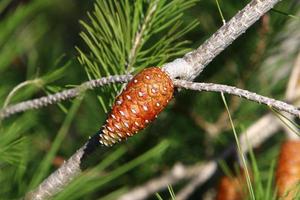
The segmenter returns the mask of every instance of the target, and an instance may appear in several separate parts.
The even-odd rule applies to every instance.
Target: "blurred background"
[[[19,102],[35,98],[76,86],[85,81],[110,74],[135,73],[144,67],[160,65],[172,60],[197,47],[213,34],[223,23],[216,1],[203,1],[161,0],[157,9],[158,15],[150,15],[150,20],[143,34],[144,40],[134,53],[134,59],[129,60],[135,35],[142,27],[154,1],[126,1],[119,3],[108,0],[89,1],[27,0],[0,0],[0,108]],[[232,127],[223,101],[220,94],[215,93],[183,91],[177,93],[170,104],[148,128],[125,142],[108,149],[100,149],[87,164],[87,171],[54,199],[117,199],[139,186],[143,187],[146,182],[170,173],[176,165],[190,169],[217,158],[220,168],[206,182],[193,185],[193,190],[184,196],[179,196],[185,199],[214,199],[221,176],[235,173],[239,167],[238,156],[235,152],[235,142]],[[85,143],[103,124],[115,95],[119,92],[121,84],[86,92],[79,98],[43,108],[14,115],[0,122],[0,199],[18,199],[35,187]],[[279,3],[275,8],[265,15],[227,49],[214,59],[196,81],[226,84],[246,89],[276,99],[286,99],[286,88],[299,53],[300,41],[299,1],[287,0]],[[252,185],[257,199],[273,199],[276,186],[274,179],[278,154],[281,143],[287,138],[284,129],[278,127],[273,135],[252,151],[252,156],[246,155],[249,162],[249,169],[260,179]],[[225,95],[234,126],[238,135],[245,131],[265,114],[272,112],[268,107],[234,97]],[[150,194],[146,199],[170,199],[173,189],[176,197],[195,178],[187,176],[173,182],[168,190],[167,185]],[[226,22],[250,1],[228,0],[218,2]]]

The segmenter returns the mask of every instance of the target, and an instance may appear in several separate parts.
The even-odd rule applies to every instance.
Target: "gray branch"
[[[38,186],[38,188],[33,191],[28,193],[25,197],[24,199],[27,200],[40,200],[47,199],[52,197],[59,192],[67,185],[77,176],[81,173],[81,167],[80,169],[81,160],[84,154],[87,144],[86,144],[82,147],[58,169],[53,173]]]
[[[102,78],[100,79],[88,81],[75,88],[69,89],[50,95],[35,99],[26,101],[10,106],[6,107],[1,110],[0,111],[0,120],[8,117],[14,114],[28,110],[32,109],[36,109],[40,108],[66,100],[71,99],[77,96],[82,92],[88,89],[91,89],[102,86],[107,84],[121,82],[128,82],[132,77],[132,75],[114,75],[116,76],[111,76]]]
[[[182,58],[177,59],[172,62],[168,63],[164,65],[164,69],[169,73],[172,78],[178,78],[188,80],[192,80],[196,78],[211,61],[243,33],[264,14],[281,0],[252,0],[245,8],[240,11],[229,21],[225,24],[216,32],[208,39],[197,49],[193,51],[188,53]]]
[[[197,49],[185,55],[183,59],[193,68],[189,75],[189,80],[192,80],[199,75],[208,64],[219,54],[250,27],[254,23],[265,13],[270,10],[270,9],[281,0],[252,0],[245,8],[240,11],[229,21],[224,25]]]
[[[117,75],[115,76],[111,76],[89,81],[82,84],[78,87],[70,89],[57,93],[39,98],[22,102],[11,106],[9,106],[0,111],[0,119],[6,118],[13,114],[25,111],[31,109],[36,109],[76,97],[83,91],[94,88],[102,86],[106,84],[120,82],[128,82],[132,77],[132,75]],[[252,101],[269,106],[269,107],[274,108],[280,111],[284,111],[293,115],[300,118],[300,110],[292,105],[287,103],[263,96],[252,92],[231,86],[224,85],[211,83],[198,83],[175,79],[173,84],[177,87],[200,91],[205,91],[220,92],[234,95],[245,98]]]
[[[289,113],[299,118],[300,118],[300,109],[290,104],[260,95],[249,91],[238,88],[231,86],[224,85],[211,83],[199,83],[191,82],[183,80],[174,80],[174,82],[175,86],[187,89],[201,91],[209,91],[225,93],[245,98],[245,99],[253,101],[262,104],[264,104],[272,108]]]

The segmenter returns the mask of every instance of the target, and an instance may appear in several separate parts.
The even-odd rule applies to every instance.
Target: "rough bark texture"
[[[65,185],[68,185],[73,179],[74,178],[81,173],[80,163],[84,153],[87,144],[86,144],[82,147],[58,169],[54,172],[38,186],[35,190],[31,192],[26,195],[25,200],[41,200],[50,198],[63,189]]]
[[[264,104],[272,108],[278,109],[280,111],[284,111],[293,115],[299,118],[300,118],[300,110],[296,107],[290,104],[284,103],[286,102],[276,100],[272,98],[267,97],[245,90],[231,86],[224,85],[211,83],[200,83],[192,82],[181,80],[174,80],[174,84],[179,87],[193,90],[202,91],[211,91],[225,93],[234,95],[262,104]]]
[[[70,89],[50,95],[43,97],[31,100],[26,101],[10,106],[7,107],[1,110],[0,111],[0,120],[8,117],[14,114],[28,110],[41,108],[52,104],[61,102],[62,101],[67,99],[71,99],[77,97],[82,92],[88,89],[91,89],[102,86],[107,84],[121,82],[127,82],[133,77],[130,75],[117,75],[115,76],[110,76],[95,80],[93,80],[86,82],[75,88]]]
[[[169,63],[165,65],[165,67],[173,79],[177,77],[187,80],[192,80],[196,78],[211,61],[227,47],[250,27],[254,23],[265,13],[270,10],[270,9],[281,0],[252,0],[249,4],[240,11],[229,21],[225,24],[216,32],[208,39],[197,49],[193,51],[188,53],[181,59],[175,60],[174,63]]]

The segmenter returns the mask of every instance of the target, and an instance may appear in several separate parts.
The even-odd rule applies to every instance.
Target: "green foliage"
[[[170,2],[166,0],[154,1],[150,1],[140,0],[132,2],[128,0],[122,1],[107,1],[97,0],[93,12],[88,14],[90,22],[80,21],[85,30],[80,35],[87,45],[89,50],[86,54],[78,47],[79,57],[79,61],[84,67],[89,79],[96,79],[105,76],[117,74],[131,73],[149,66],[159,66],[174,57],[182,55],[189,50],[186,47],[187,42],[180,39],[188,32],[197,26],[197,20],[192,21],[187,27],[182,27],[182,22],[183,12],[195,4],[196,0],[176,0]],[[114,93],[111,92],[112,88],[108,89],[110,95],[106,98],[99,96],[100,102],[106,113],[111,104],[114,96],[119,92],[120,87],[113,85]]]

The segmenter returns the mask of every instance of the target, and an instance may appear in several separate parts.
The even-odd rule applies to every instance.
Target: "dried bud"
[[[146,127],[150,122],[154,120],[161,111],[165,108],[172,97],[174,89],[172,81],[168,75],[158,67],[152,67],[143,70],[139,73],[130,81],[122,92],[117,98],[108,117],[100,135],[100,143],[106,146],[110,146],[117,142],[128,138]]]
[[[283,143],[281,147],[276,174],[276,184],[278,189],[278,193],[279,197],[282,197],[282,199],[287,200],[295,199],[294,198],[297,192],[298,184],[300,180],[300,141],[295,141],[291,140]]]

